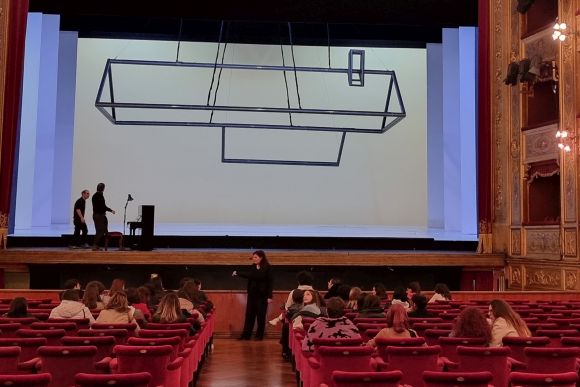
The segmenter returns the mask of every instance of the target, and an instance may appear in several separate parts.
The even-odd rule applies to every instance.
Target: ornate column
[[[8,226],[13,176],[13,169],[16,156],[16,144],[22,86],[22,79],[24,60],[24,49],[27,17],[29,0],[0,0],[0,144],[0,248],[4,247]]]

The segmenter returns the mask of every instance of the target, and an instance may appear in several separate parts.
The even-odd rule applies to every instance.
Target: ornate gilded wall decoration
[[[521,229],[512,229],[511,232],[511,254],[514,255],[521,255]]]
[[[577,253],[577,238],[576,229],[564,229],[564,255],[567,257],[576,257]]]
[[[568,290],[576,290],[577,285],[578,281],[577,276],[577,272],[575,271],[566,271],[565,274],[565,289]]]
[[[522,286],[522,271],[520,267],[513,267],[512,265],[511,270],[511,280],[510,287],[517,287],[521,288]]]
[[[526,289],[535,289],[558,290],[562,289],[562,285],[561,270],[554,270],[539,268],[534,268],[526,267]]]
[[[524,132],[524,163],[530,163],[554,159],[554,160],[558,160],[559,156],[558,147],[557,148],[558,141],[554,134],[557,130],[557,126],[555,124],[536,129],[529,130]]]
[[[548,229],[550,230],[542,229],[538,230],[534,229],[528,229],[526,237],[527,249],[527,254],[548,255],[544,258],[560,259],[560,234],[559,229]]]

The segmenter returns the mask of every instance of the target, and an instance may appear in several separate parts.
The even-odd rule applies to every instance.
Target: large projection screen
[[[108,58],[152,60],[175,60],[177,42],[102,39],[78,39],[77,80],[71,203],[85,187],[94,192],[97,182],[107,183],[105,195],[110,206],[121,213],[128,193],[136,198],[135,204],[154,204],[157,223],[213,224],[371,227],[376,226],[425,228],[427,221],[427,113],[426,50],[420,49],[386,48],[364,48],[366,68],[395,70],[407,114],[406,118],[383,134],[347,134],[339,167],[321,167],[286,165],[226,164],[221,162],[221,129],[200,127],[114,126],[93,106],[105,63]],[[257,131],[238,129],[228,132],[227,151],[234,157],[247,157],[324,160],[334,157],[341,133],[277,131]],[[188,78],[178,71],[154,75],[149,68],[137,68],[114,75],[119,84],[114,93],[127,100],[153,93],[161,98],[207,100],[207,72]],[[311,76],[297,79],[302,106],[323,101],[326,106],[361,109],[384,105],[385,87],[367,80],[364,88],[349,87],[345,77],[319,79]],[[271,103],[285,107],[288,99],[282,73],[270,74],[263,78],[225,72],[221,76],[218,102],[234,104],[243,101],[252,107]],[[281,46],[228,44],[224,59],[226,63],[263,64],[282,65]],[[181,43],[179,60],[211,63],[215,60],[217,44],[203,43]],[[295,46],[294,55],[297,66],[328,66],[328,52],[326,47]],[[332,67],[347,67],[348,47],[331,47]],[[297,104],[294,74],[287,73],[290,103]],[[137,206],[131,204],[127,213],[128,220],[137,217]],[[290,47],[285,47],[285,64],[291,64]],[[142,112],[144,116],[151,117],[152,112]],[[244,115],[244,121],[255,119]],[[341,116],[331,118],[340,122]]]

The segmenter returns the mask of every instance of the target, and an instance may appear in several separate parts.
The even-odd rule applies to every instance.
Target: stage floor
[[[437,241],[477,241],[477,234],[464,234],[460,232],[451,232],[439,229],[429,228],[396,227],[378,226],[294,225],[248,225],[214,224],[174,223],[156,223],[154,233],[158,236],[210,236],[214,237],[231,236],[250,237],[254,236],[273,237],[310,237],[333,238],[431,238]],[[72,234],[74,229],[72,224],[62,225],[53,225],[49,227],[34,227],[22,229],[15,229],[11,236],[34,237],[56,237],[65,234]],[[122,223],[110,222],[109,231],[123,231]],[[90,234],[94,233],[94,226],[90,221],[88,225]],[[127,227],[124,234],[129,232]]]

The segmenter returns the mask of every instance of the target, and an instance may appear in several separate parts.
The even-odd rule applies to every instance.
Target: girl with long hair
[[[367,342],[368,346],[376,347],[375,339],[380,338],[402,338],[417,337],[417,334],[414,330],[410,329],[410,326],[406,310],[403,305],[395,303],[389,309],[386,316],[387,322],[385,327],[372,339]]]
[[[182,323],[188,321],[182,313],[178,296],[175,293],[171,292],[164,295],[160,301],[156,311],[152,318],[152,321],[158,323]]]
[[[112,323],[110,324],[119,323],[137,323],[135,316],[135,309],[129,306],[127,296],[124,291],[117,291],[110,297],[109,301],[103,310],[99,314],[96,320],[97,323]]]
[[[105,286],[99,281],[90,281],[86,286],[83,295],[82,303],[89,309],[92,310],[101,310],[105,308],[105,304],[100,297],[105,290]]]
[[[430,300],[427,302],[431,303],[435,303],[437,301],[448,301],[452,300],[452,297],[449,289],[447,285],[443,283],[437,283],[434,289],[434,293]]]
[[[492,323],[491,329],[492,331],[492,338],[489,346],[501,346],[503,337],[509,336],[516,337],[530,337],[531,333],[526,324],[516,312],[505,301],[496,299],[491,301],[489,308],[489,317]]]

